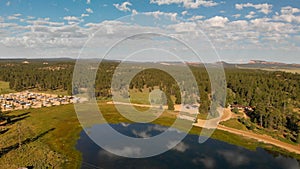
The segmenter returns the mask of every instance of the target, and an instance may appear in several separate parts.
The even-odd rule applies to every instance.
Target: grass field
[[[11,93],[15,92],[15,91],[9,88],[9,82],[0,81],[0,94],[4,94]]]
[[[234,118],[235,119],[226,120],[228,121],[221,122],[221,124],[226,126],[229,127],[245,131],[249,131],[248,130],[245,125],[241,124],[238,120]]]
[[[16,91],[12,89],[9,88],[9,82],[0,81],[0,94],[2,94],[15,93]],[[40,92],[44,93],[51,94],[63,95],[67,95],[67,91],[65,90],[54,90],[40,91],[37,89],[31,89],[27,91],[33,92],[37,92],[42,93]]]
[[[291,141],[284,138],[285,137],[280,136],[281,134],[277,132],[274,132],[274,130],[272,130],[264,128],[259,128],[259,126],[257,126],[258,128],[253,129],[252,132],[262,135],[267,135],[272,137],[283,142],[294,145],[297,145],[297,143]],[[228,127],[244,131],[249,131],[246,126],[241,123],[235,118],[219,123],[221,124]]]
[[[141,92],[136,89],[131,89],[130,91],[129,89],[130,96],[130,100],[132,103],[141,104],[150,104],[149,99],[149,94],[150,94],[148,89],[144,89],[143,92]]]
[[[129,91],[130,95],[130,99],[131,103],[140,104],[150,104],[149,99],[149,97],[150,93],[148,88],[144,88],[141,93],[138,89],[130,89]],[[172,95],[171,98],[174,103],[176,99],[175,96]],[[158,87],[154,87],[154,89],[159,89]]]
[[[289,69],[279,68],[280,69],[276,68],[272,69],[268,68],[263,68],[260,70],[271,71],[281,71],[291,73],[296,73],[300,74],[300,69],[295,69],[297,68],[293,69]]]
[[[300,74],[300,69],[294,68],[257,68],[247,67],[243,67],[239,66],[238,68],[243,69],[256,69],[268,71],[280,71],[290,73],[296,73]]]
[[[34,166],[34,168],[79,168],[81,161],[81,155],[75,148],[75,146],[82,128],[79,124],[76,114],[74,110],[74,106],[71,104],[69,105],[65,105],[36,109],[30,109],[26,111],[15,111],[8,114],[11,115],[16,115],[11,124],[0,127],[8,129],[8,131],[0,135],[0,147],[2,151],[0,155],[0,168],[8,168],[6,169],[28,166]],[[217,130],[213,133],[212,138],[247,148],[247,149],[254,150],[258,147],[262,147],[270,150],[293,156],[300,160],[300,155],[289,153],[284,150],[273,146],[260,143],[255,140],[246,138],[223,131]],[[131,122],[128,120],[118,113],[114,105],[108,105],[103,102],[99,102],[100,109],[103,115],[109,123]],[[176,117],[176,113],[170,111],[166,111],[152,123],[168,126],[172,125]],[[202,128],[193,127],[188,133],[198,135]],[[235,121],[229,121],[227,125],[238,127]],[[139,107],[139,110],[147,110],[148,108]],[[184,130],[181,126],[177,126],[180,130]],[[124,108],[129,107],[124,104]],[[18,146],[20,142],[22,146]],[[27,112],[29,114],[23,114]]]
[[[36,109],[30,109],[26,111],[15,111],[8,114],[13,115],[20,115],[27,111],[28,115],[18,117],[14,123],[5,126],[8,130],[7,132],[1,135],[0,139],[1,149],[7,148],[7,152],[1,154],[0,162],[1,168],[15,168],[27,166],[34,166],[34,168],[79,168],[81,158],[80,153],[76,151],[74,146],[79,136],[80,131],[82,130],[80,126],[74,111],[73,105],[64,105],[55,107]],[[12,149],[8,147],[15,145]],[[21,141],[21,147],[18,146]],[[31,141],[26,142],[26,139]]]
[[[45,93],[48,94],[63,95],[65,96],[68,95],[67,91],[65,90],[51,90],[41,91],[37,89],[30,89],[29,92]]]

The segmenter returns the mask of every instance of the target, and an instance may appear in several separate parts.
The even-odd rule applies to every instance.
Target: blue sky
[[[162,17],[169,17],[170,22],[164,26],[169,26],[168,32],[161,30],[162,32],[171,34],[177,38],[190,39],[194,39],[199,35],[199,31],[204,32],[214,45],[220,56],[220,60],[224,60],[230,62],[246,62],[252,59],[256,59],[285,62],[290,63],[300,63],[300,57],[298,54],[300,51],[300,2],[296,0],[267,0],[265,1],[257,0],[180,0],[64,0],[0,0],[0,57],[77,57],[82,47],[88,39],[94,36],[94,32],[105,25],[113,29],[101,35],[105,40],[100,40],[99,43],[106,40],[117,41],[119,38],[107,38],[108,32],[121,33],[125,35],[129,35],[137,29],[140,30],[137,26],[129,26],[121,23],[113,24],[115,20],[121,17],[141,15],[145,14],[158,20]],[[142,27],[145,32],[153,31],[156,24],[151,24],[146,27]],[[197,41],[187,40],[191,43],[197,43]],[[137,24],[141,24],[140,20]],[[106,50],[104,46],[102,50]]]

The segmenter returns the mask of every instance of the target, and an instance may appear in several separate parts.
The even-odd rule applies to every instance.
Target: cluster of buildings
[[[229,108],[234,109],[236,108],[237,109],[240,111],[245,111],[243,110],[248,111],[253,111],[253,107],[249,106],[246,106],[235,104],[231,105],[230,104]]]
[[[26,92],[24,92],[5,94],[0,95],[0,105],[1,111],[16,110],[32,108],[48,107],[58,105],[74,103],[81,102],[81,100],[79,97],[69,96],[65,96],[53,94],[39,93],[24,91]]]
[[[178,118],[191,121],[196,122],[197,122],[197,117],[196,117],[199,112],[199,105],[192,105],[189,104],[185,105],[180,105],[182,106],[180,110],[178,111],[182,112],[186,112],[183,114],[179,113],[177,116],[177,118]]]

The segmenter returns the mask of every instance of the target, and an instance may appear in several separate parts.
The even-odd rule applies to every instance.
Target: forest
[[[250,119],[239,119],[240,122],[244,124],[249,128],[256,126],[274,131],[278,131],[284,134],[284,136],[294,142],[300,143],[300,74],[277,71],[268,71],[249,69],[240,69],[230,66],[225,66],[226,84],[226,103],[222,106],[226,107],[230,105],[239,105],[252,108],[246,112]],[[0,62],[0,80],[8,82],[11,89],[17,91],[21,91],[31,89],[36,89],[41,91],[52,90],[66,90],[70,94],[77,94],[81,88],[85,88],[84,84],[74,84],[72,89],[72,80],[75,61],[71,60],[61,61],[51,61],[33,60],[25,64],[17,60]],[[157,87],[165,92],[168,106],[170,110],[174,109],[174,104],[180,104],[183,100],[188,103],[190,98],[183,99],[179,90],[179,85],[168,73],[155,69],[142,69],[142,64],[138,63],[127,63],[133,69],[140,69],[140,72],[130,81],[129,89],[137,89],[141,92],[145,88],[150,91]],[[197,82],[197,86],[191,86],[184,90],[191,92],[198,90],[201,98],[196,101],[200,103],[199,113],[207,113],[210,109],[211,99],[215,96],[211,94],[211,88],[210,79],[204,65],[190,65],[190,68]],[[111,81],[115,70],[120,63],[111,61],[105,61],[99,65],[94,85],[95,91],[93,95],[98,98],[105,99],[109,99],[112,97],[111,88]],[[180,74],[181,70],[180,66],[176,65],[170,69],[176,71]],[[124,69],[123,72],[132,71],[131,69]],[[175,101],[171,101],[171,96],[175,97]],[[185,77],[185,74],[180,75]]]

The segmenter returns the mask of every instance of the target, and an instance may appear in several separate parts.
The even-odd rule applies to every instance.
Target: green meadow
[[[71,104],[65,105],[18,111],[14,111],[7,114],[13,117],[10,123],[1,123],[2,133],[1,131],[0,143],[1,153],[0,160],[1,168],[14,169],[19,167],[32,166],[35,168],[68,168],[72,169],[76,168],[80,168],[81,162],[81,154],[76,150],[75,146],[82,130],[81,126],[78,121],[77,116],[74,110],[74,105]],[[219,130],[217,130],[213,133],[212,138],[236,145],[244,147],[251,150],[255,150],[258,146],[276,152],[292,156],[300,160],[300,156],[296,154],[286,152],[285,150],[250,139]],[[110,123],[131,122],[118,113],[115,107],[104,102],[98,102],[101,111],[106,120]],[[171,126],[176,118],[176,114],[172,111],[165,111],[153,123],[165,126]],[[193,127],[188,133],[199,135],[201,128]],[[138,109],[144,111],[149,108],[135,107]],[[230,121],[228,125],[236,125],[236,123]],[[178,126],[181,131],[185,129]],[[123,105],[125,109],[129,106]]]
[[[11,93],[15,92],[15,91],[9,88],[9,82],[0,81],[0,94],[4,94]]]

